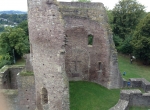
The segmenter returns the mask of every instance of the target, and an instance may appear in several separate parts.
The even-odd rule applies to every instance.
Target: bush
[[[114,42],[116,47],[119,47],[122,43],[123,39],[122,39],[118,36],[114,35],[113,38]]]
[[[10,65],[11,63],[11,61],[5,60],[1,60],[0,63],[0,68],[1,68],[5,65]]]

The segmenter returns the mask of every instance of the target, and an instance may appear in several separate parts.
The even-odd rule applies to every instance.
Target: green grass
[[[80,82],[70,82],[70,109],[73,110],[108,110],[112,107],[118,102],[120,94],[120,90],[119,89],[113,90],[109,90],[106,88],[94,83],[88,82],[78,81]],[[150,66],[146,66],[141,64],[142,63],[136,62],[134,61],[131,65],[129,56],[127,56],[119,54],[118,57],[119,68],[121,73],[125,72],[128,73],[124,76],[122,77],[125,78],[127,80],[130,78],[144,78],[150,81]],[[150,109],[150,108],[146,107],[130,107],[130,110],[146,110]]]
[[[119,54],[118,57],[119,68],[121,73],[122,74],[125,70],[126,74],[126,75],[122,77],[125,78],[127,80],[130,78],[144,78],[148,80],[149,82],[150,80],[150,66],[146,66],[141,64],[141,63],[135,61],[131,64],[130,65],[130,60],[129,56],[127,56]]]
[[[79,82],[72,82],[68,83],[70,84],[70,109],[73,110],[107,110],[112,107],[118,102],[120,94],[120,90],[118,89],[113,90],[109,90],[106,88],[94,83],[81,81],[77,81]]]
[[[34,74],[34,73],[30,71],[26,71],[24,70],[20,72],[20,75],[25,76],[33,76]]]
[[[150,80],[150,66],[146,66],[141,63],[137,61],[134,61],[131,65],[130,62],[130,57],[128,56],[124,56],[126,55],[119,54],[118,57],[119,68],[121,73],[123,73],[125,70],[126,74],[126,75],[122,77],[125,78],[127,80],[130,78],[144,78],[148,80],[149,82]],[[150,110],[150,107],[130,107],[129,110]],[[140,90],[143,92],[144,92],[141,88]]]
[[[129,110],[150,110],[150,106],[149,108],[147,107],[130,107]]]
[[[25,59],[23,58],[18,60],[17,60],[15,64],[13,65],[25,65]]]

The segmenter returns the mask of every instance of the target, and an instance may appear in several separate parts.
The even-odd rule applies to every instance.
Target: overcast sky
[[[9,10],[14,10],[27,11],[27,0],[0,0],[0,11]],[[109,8],[109,9],[113,9],[113,7],[114,7],[116,3],[118,3],[119,0],[90,0],[93,2],[102,2],[104,5],[105,6]],[[148,0],[138,0],[138,2],[142,4],[146,7],[146,11],[149,12],[150,12],[150,1]],[[68,2],[73,0],[57,0],[60,1],[67,1]]]

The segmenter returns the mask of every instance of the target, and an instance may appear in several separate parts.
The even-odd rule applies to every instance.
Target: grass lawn
[[[109,90],[106,88],[94,83],[82,81],[74,82],[72,81],[68,84],[70,84],[70,109],[73,110],[107,110],[112,107],[118,102],[120,94],[120,90],[118,89],[113,90]]]
[[[125,70],[126,74],[126,75],[122,77],[125,78],[127,80],[130,78],[144,78],[148,80],[149,82],[150,80],[150,66],[146,66],[141,64],[141,63],[135,61],[131,64],[130,65],[130,60],[129,56],[127,56],[119,54],[118,57],[119,68],[121,73],[123,73]]]
[[[25,65],[25,59],[23,58],[18,60],[17,60],[15,64],[13,65]]]
[[[113,90],[109,90],[106,88],[94,83],[88,82],[78,81],[80,82],[70,82],[70,109],[73,110],[108,110],[112,107],[118,102],[120,94],[120,90],[119,89]],[[150,66],[146,66],[141,64],[142,63],[134,62],[131,65],[129,56],[127,56],[119,54],[118,57],[119,68],[121,73],[126,72],[126,75],[122,77],[125,78],[127,80],[130,78],[146,78],[149,82],[150,80]],[[150,108],[144,107],[130,107],[130,110],[146,110],[150,109]]]

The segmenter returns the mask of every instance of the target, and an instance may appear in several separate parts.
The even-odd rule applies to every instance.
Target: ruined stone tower
[[[65,71],[65,60],[64,56],[65,52],[64,45],[63,39],[64,41],[64,31],[63,22],[61,18],[60,12],[58,10],[58,6],[56,1],[54,0],[28,0],[28,16],[30,41],[31,45],[30,47],[31,49],[32,62],[34,75],[35,75],[36,99],[37,110],[69,110],[69,99],[68,86],[68,82]]]
[[[83,80],[88,81],[95,82],[104,86],[108,88],[118,88],[122,86],[122,80],[120,74],[118,70],[117,53],[115,49],[114,42],[113,44],[112,34],[108,24],[107,15],[103,4],[101,3],[91,3],[71,2],[60,2],[60,10],[62,14],[62,16],[64,20],[65,33],[66,55],[65,60],[67,77],[68,75],[70,81],[71,80]]]
[[[28,0],[28,15],[29,29],[30,43],[31,55],[30,53],[35,78],[36,96],[36,100],[37,110],[69,110],[69,91],[68,82],[73,80],[77,81],[81,80],[94,82],[104,86],[108,88],[120,88],[122,85],[122,79],[118,70],[117,55],[114,44],[112,38],[112,34],[110,30],[108,25],[106,12],[104,7],[102,3],[89,3],[69,2],[71,3],[63,2],[59,3],[54,0]]]

